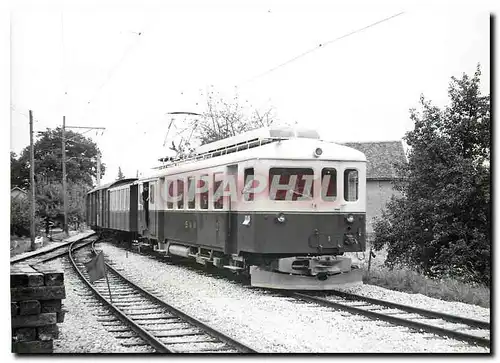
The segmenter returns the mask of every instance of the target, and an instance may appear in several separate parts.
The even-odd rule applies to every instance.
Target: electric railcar
[[[92,229],[118,232],[129,238],[140,239],[149,243],[160,252],[192,259],[203,265],[210,264],[236,272],[249,273],[252,286],[286,289],[306,289],[323,290],[352,284],[361,283],[362,274],[343,253],[364,251],[366,236],[366,159],[363,153],[348,147],[321,140],[315,131],[286,128],[263,128],[202,146],[188,159],[171,160],[148,178],[122,180],[95,188],[87,194],[87,219]]]

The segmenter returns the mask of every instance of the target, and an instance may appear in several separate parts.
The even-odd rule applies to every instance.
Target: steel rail
[[[424,316],[445,320],[450,322],[466,324],[466,325],[483,329],[490,329],[490,324],[489,322],[477,320],[465,317],[462,317],[445,313],[438,312],[400,304],[388,301],[358,295],[339,291],[328,291],[333,295],[352,300],[363,301],[378,305],[385,306],[391,308],[402,310],[412,313],[415,313]]]
[[[256,351],[235,340],[192,317],[170,305],[136,284],[126,278],[110,265],[106,264],[106,268],[114,273],[130,286],[139,291],[142,295],[156,303],[167,310],[173,315],[176,316],[192,325],[194,325],[213,337],[235,348],[242,353],[257,353]]]
[[[168,347],[155,337],[141,327],[129,318],[123,313],[113,304],[108,301],[102,294],[97,291],[94,287],[84,276],[76,264],[72,254],[72,245],[70,245],[68,253],[69,258],[72,264],[79,276],[84,282],[91,290],[97,298],[109,308],[120,321],[129,327],[140,337],[146,342],[152,346],[159,353],[173,353]]]
[[[153,301],[170,312],[172,315],[176,316],[192,325],[197,327],[209,335],[219,340],[243,353],[256,353],[258,352],[241,343],[216,330],[204,323],[192,317],[170,305],[128,279],[111,266],[106,263],[106,268],[115,274],[130,286],[138,291],[147,298]],[[96,253],[94,248],[94,253]]]
[[[97,234],[95,233],[94,233],[87,236],[81,238],[75,241],[69,242],[62,242],[64,243],[44,250],[40,250],[37,252],[30,254],[26,256],[18,257],[14,257],[10,259],[10,263],[11,265],[42,256],[49,253],[53,252],[59,249],[68,247],[68,245],[70,245],[75,242],[79,242],[85,239],[93,237]],[[63,251],[60,256],[54,257],[55,258],[62,256],[68,253],[68,250]],[[46,259],[49,260],[51,259]]]
[[[488,339],[439,327],[415,321],[405,319],[355,307],[313,296],[296,292],[288,293],[288,295],[298,299],[336,309],[349,311],[351,313],[363,315],[373,319],[377,319],[387,321],[394,324],[404,326],[415,329],[421,329],[431,333],[456,339],[483,346],[490,347],[490,340]]]
[[[56,255],[53,255],[41,260],[39,260],[32,266],[36,265],[50,261],[57,258],[62,257],[68,254],[68,250],[57,253]],[[72,251],[75,251],[86,247],[90,244],[94,243],[100,240],[100,238],[96,239],[98,240],[93,241],[89,241],[82,244],[73,248]],[[86,238],[73,242],[75,243],[80,243]]]

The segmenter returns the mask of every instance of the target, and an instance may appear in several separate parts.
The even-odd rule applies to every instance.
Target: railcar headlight
[[[280,223],[284,223],[286,222],[286,218],[284,214],[282,213],[281,213],[277,216],[276,220]]]
[[[350,214],[346,217],[346,221],[349,223],[353,223],[354,221],[354,216],[351,214]]]
[[[318,147],[319,148],[316,148],[313,154],[314,157],[318,157],[322,155],[323,151],[322,149]]]

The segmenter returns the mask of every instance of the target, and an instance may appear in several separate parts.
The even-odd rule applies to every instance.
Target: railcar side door
[[[230,165],[227,167],[226,178],[226,187],[224,188],[226,196],[224,198],[225,208],[225,212],[222,216],[223,221],[220,225],[225,229],[222,232],[224,240],[224,250],[226,254],[232,254],[236,253],[237,221],[237,215],[238,187],[238,165]]]
[[[149,201],[148,203],[149,194],[149,182],[145,182],[139,185],[139,193],[138,197],[139,201],[138,206],[138,230],[139,234],[143,235],[147,234],[148,226],[146,222],[146,211],[149,207]],[[145,192],[146,187],[148,190]]]
[[[222,172],[217,172],[213,174],[213,212],[215,225],[213,227],[215,231],[215,245],[226,252],[227,229],[228,224],[227,221],[227,199],[224,195],[224,191],[227,178],[227,174]]]
[[[158,226],[158,214],[159,210],[158,209],[159,203],[157,189],[158,185],[156,181],[151,181],[149,184],[149,232],[152,238],[157,238]]]

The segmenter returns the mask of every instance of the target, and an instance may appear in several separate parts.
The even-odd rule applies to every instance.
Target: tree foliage
[[[11,235],[24,236],[30,236],[30,204],[28,198],[11,198],[10,222],[11,230]]]
[[[97,176],[97,163],[96,158],[99,151],[95,143],[90,139],[85,137],[78,133],[66,130],[65,134],[66,138],[66,166],[67,178],[68,182],[82,183],[90,187],[93,183],[92,178]],[[62,180],[62,128],[48,129],[40,134],[40,138],[34,143],[35,173],[36,182],[41,181],[49,182]],[[17,186],[25,188],[29,187],[30,148],[28,145],[22,152],[17,162],[13,162],[12,153],[11,156],[11,182],[16,182],[11,186]],[[105,169],[105,165],[101,163],[101,173],[104,174]]]
[[[29,169],[22,163],[14,152],[10,152],[11,174],[11,188],[16,186],[26,190],[29,186]]]
[[[48,217],[62,224],[64,220],[62,177],[62,128],[55,128],[41,132],[40,136],[34,145],[36,201],[36,214],[38,219]],[[96,145],[92,140],[72,131],[66,131],[66,163],[68,210],[68,223],[77,226],[85,219],[85,193],[93,186],[93,179],[97,173],[97,155],[99,151]],[[22,152],[20,157],[16,159],[16,154],[11,152],[11,187],[17,186],[26,190],[30,188],[29,172],[30,168],[30,148],[28,145]],[[29,236],[29,202],[12,201],[11,206],[11,230],[26,232],[25,227],[27,222],[27,232]],[[101,173],[105,172],[105,165],[101,163]]]
[[[453,276],[468,281],[490,283],[491,203],[490,184],[490,96],[480,94],[480,66],[472,77],[465,75],[460,79],[452,77],[448,91],[450,102],[443,110],[421,96],[421,112],[413,109],[409,113],[416,127],[405,135],[405,139],[409,147],[408,163],[398,165],[399,180],[394,185],[402,194],[402,198],[392,198],[380,219],[375,224],[375,247],[379,249],[384,245],[388,246],[387,265],[406,263],[431,276]]]
[[[38,213],[42,218],[46,216],[62,225],[64,221],[64,204],[62,182],[50,181],[48,182],[41,182],[37,184],[36,197],[37,201]],[[88,186],[80,182],[81,183],[68,182],[67,187],[68,213],[68,223],[77,226],[85,220],[85,195],[88,190]]]
[[[237,93],[229,100],[221,96],[218,92],[211,90],[207,95],[205,109],[200,118],[191,121],[185,128],[188,132],[186,137],[183,137],[179,143],[172,142],[170,149],[176,152],[180,156],[186,156],[193,152],[193,140],[202,145],[237,135],[244,132],[255,129],[272,125],[276,120],[273,107],[271,107],[261,110],[254,108],[248,104],[248,101],[242,102]]]
[[[202,145],[208,143],[236,135],[254,129],[272,125],[274,121],[273,109],[270,108],[264,111],[260,111],[256,109],[250,110],[250,114],[248,117],[246,108],[241,102],[237,93],[230,102],[226,100],[216,93],[212,91],[207,96],[206,110],[203,114],[202,120],[198,122],[195,132],[196,137],[200,140]]]
[[[118,170],[118,174],[116,180],[121,180],[125,178],[125,177],[121,169],[121,167],[119,167]]]

